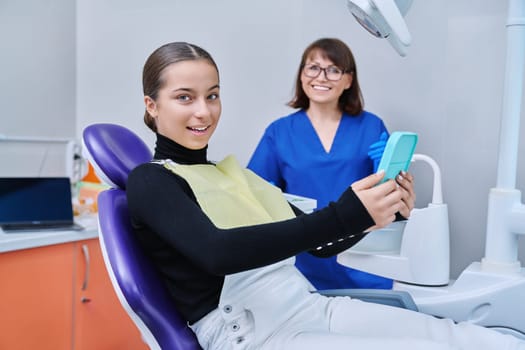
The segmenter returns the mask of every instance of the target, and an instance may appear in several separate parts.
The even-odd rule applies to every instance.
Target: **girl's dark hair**
[[[343,92],[339,99],[339,106],[341,110],[352,115],[358,115],[363,111],[364,103],[358,81],[357,71],[355,61],[352,53],[350,49],[345,43],[338,39],[332,38],[322,38],[310,44],[304,51],[297,73],[295,87],[295,95],[287,105],[293,108],[307,109],[309,106],[309,99],[302,88],[301,77],[302,71],[307,59],[311,57],[314,53],[319,53],[322,57],[330,60],[337,66],[353,76],[351,87]]]
[[[143,90],[144,96],[148,96],[155,101],[158,96],[158,92],[163,86],[165,82],[163,73],[166,68],[172,64],[183,61],[204,59],[214,66],[218,73],[218,68],[212,57],[207,51],[196,45],[185,42],[173,42],[164,45],[155,50],[148,58],[144,65],[142,78]],[[157,133],[157,127],[154,119],[146,109],[144,117],[145,124],[153,131]]]

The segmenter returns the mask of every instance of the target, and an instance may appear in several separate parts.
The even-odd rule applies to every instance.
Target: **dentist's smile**
[[[331,90],[331,88],[326,86],[314,85],[312,85],[312,89],[317,90],[323,91],[327,91]]]

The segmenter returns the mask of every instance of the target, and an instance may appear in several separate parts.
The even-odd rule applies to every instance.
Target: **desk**
[[[87,228],[83,231],[70,231],[15,233],[0,232],[0,316],[0,349],[83,350],[112,350],[116,349],[143,350],[147,349],[137,329],[122,307],[113,289],[104,264],[98,240],[97,217],[79,219],[80,224]]]
[[[16,233],[5,233],[0,229],[0,253],[10,252],[17,250],[40,247],[63,243],[72,242],[88,239],[98,238],[97,215],[91,215],[80,218],[76,220],[79,224],[85,227],[87,229],[80,231],[51,231]]]

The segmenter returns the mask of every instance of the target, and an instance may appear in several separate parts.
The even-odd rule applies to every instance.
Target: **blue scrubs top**
[[[343,114],[330,150],[326,152],[314,128],[303,109],[294,113],[276,120],[268,126],[247,167],[288,193],[304,196],[317,199],[318,208],[323,208],[331,201],[336,200],[353,182],[369,175],[373,172],[373,163],[367,154],[370,145],[379,140],[381,133],[387,130],[382,120],[374,114],[364,111],[356,116]],[[302,252],[296,259],[296,266],[310,281],[318,289],[349,288],[375,288],[388,289],[392,288],[392,280],[343,266],[337,263],[336,257],[320,258]]]

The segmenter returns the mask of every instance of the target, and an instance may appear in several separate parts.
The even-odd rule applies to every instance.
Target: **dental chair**
[[[129,217],[125,189],[129,172],[138,165],[152,160],[152,154],[147,145],[135,134],[127,128],[113,124],[92,124],[83,130],[83,153],[90,162],[101,180],[108,184],[111,188],[100,193],[98,197],[99,238],[105,264],[115,291],[122,305],[141,333],[144,340],[151,349],[180,350],[202,350],[194,334],[175,308],[158,272],[143,251],[134,237]],[[372,302],[416,310],[417,308],[409,294],[403,291],[355,289],[329,290],[317,292],[329,296],[339,296],[344,295]]]
[[[128,212],[125,188],[129,172],[135,167],[152,159],[152,153],[143,141],[126,128],[111,124],[96,124],[86,128],[83,133],[84,152],[101,180],[110,185],[111,189],[101,192],[98,197],[99,239],[104,260],[114,289],[122,305],[140,331],[145,342],[153,350],[167,349],[172,350],[201,350],[194,334],[175,308],[158,273],[133,236]]]

